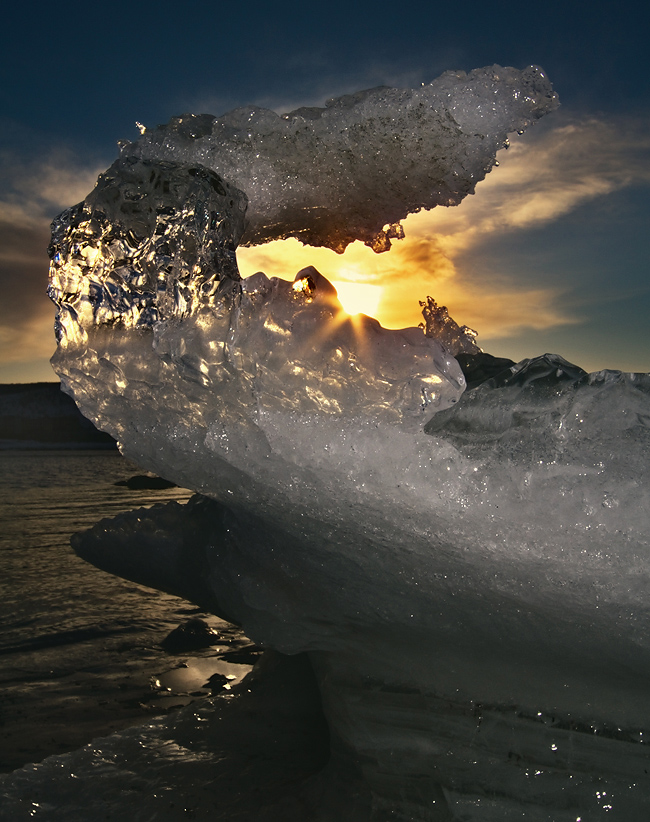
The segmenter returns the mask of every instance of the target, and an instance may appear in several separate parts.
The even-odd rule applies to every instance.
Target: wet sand
[[[88,822],[89,818],[117,822],[128,818],[178,822],[189,819],[228,822],[305,822],[316,819],[371,818],[366,793],[348,770],[332,777],[329,762],[329,735],[311,665],[306,654],[287,656],[270,651],[264,653],[250,674],[237,685],[157,720],[152,719],[62,756],[53,756],[38,765],[29,765],[0,777],[0,819],[7,822],[28,822],[35,818],[44,822]],[[186,685],[193,667],[176,669]],[[345,814],[360,807],[362,813]],[[209,664],[203,659],[196,668]]]
[[[201,700],[223,689],[228,690],[246,675],[261,652],[234,626],[193,609],[185,609],[187,615],[204,619],[217,634],[218,643],[208,648],[175,653],[166,652],[161,644],[167,635],[152,628],[145,636],[115,633],[99,641],[95,638],[68,643],[62,655],[60,643],[50,649],[20,650],[4,654],[0,663],[0,772],[10,772],[28,763],[40,762],[48,756],[78,749],[94,739],[172,712],[185,705]]]

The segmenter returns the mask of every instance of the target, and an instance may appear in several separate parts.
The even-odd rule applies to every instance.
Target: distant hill
[[[107,449],[116,448],[115,440],[107,434],[100,431],[82,415],[72,399],[61,391],[59,383],[42,382],[23,384],[0,384],[0,449],[49,448],[99,448]]]

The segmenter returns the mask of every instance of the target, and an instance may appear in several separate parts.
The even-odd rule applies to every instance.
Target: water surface
[[[247,643],[240,631],[213,617],[200,613],[191,603],[104,573],[75,556],[70,546],[70,535],[94,525],[98,520],[131,509],[173,499],[184,502],[192,493],[184,489],[134,491],[115,483],[142,472],[114,451],[0,451],[0,684],[3,695],[0,704],[0,771],[9,771],[50,754],[73,750],[92,739],[165,712],[210,691],[202,688],[211,672],[218,670],[236,682],[250,667],[219,662],[214,655]],[[203,618],[219,631],[219,645],[189,654],[167,654],[159,644],[182,621],[195,616]],[[168,671],[179,667],[179,676],[170,678]]]

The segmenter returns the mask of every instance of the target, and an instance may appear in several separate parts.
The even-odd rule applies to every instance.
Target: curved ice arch
[[[139,141],[121,144],[123,156],[202,164],[247,194],[250,202],[243,244],[256,244],[292,236],[309,245],[327,246],[341,253],[353,240],[360,240],[378,252],[388,250],[392,238],[404,236],[399,222],[410,213],[440,205],[457,205],[495,165],[496,152],[507,144],[508,133],[525,130],[530,124],[558,106],[558,99],[542,69],[533,65],[523,70],[495,65],[467,72],[448,71],[432,82],[411,90],[380,87],[329,100],[324,108],[301,108],[283,115],[255,106],[242,107],[217,118],[210,115],[184,115],[173,118],[167,125],[145,130]]]

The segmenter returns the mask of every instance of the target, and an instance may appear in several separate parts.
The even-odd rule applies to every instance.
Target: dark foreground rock
[[[182,653],[209,647],[220,643],[219,634],[215,631],[203,620],[199,618],[193,618],[188,620],[168,634],[160,644],[168,653]]]

